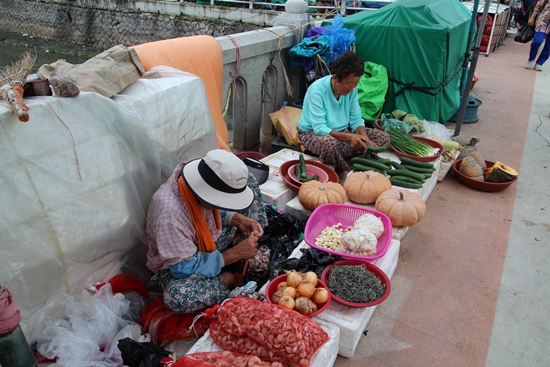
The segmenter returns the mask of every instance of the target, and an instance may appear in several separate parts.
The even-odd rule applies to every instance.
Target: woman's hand
[[[247,217],[239,213],[235,213],[231,221],[231,225],[237,227],[244,235],[248,237],[255,233],[258,238],[262,236],[264,232],[263,229],[259,223],[253,219]]]
[[[371,141],[370,140],[367,135],[366,130],[363,126],[359,126],[354,132],[356,134],[360,136],[363,141],[370,145],[370,146],[375,148],[378,147],[377,144],[376,144]]]
[[[234,255],[238,257],[240,261],[242,259],[248,259],[252,259],[256,254],[258,247],[258,236],[253,235],[246,238],[248,239],[243,240],[234,246],[232,249],[234,251]]]
[[[534,12],[533,14],[529,19],[528,24],[529,26],[533,26],[535,22],[536,17]]]
[[[258,245],[258,236],[254,235],[250,236],[233,247],[227,250],[222,254],[224,258],[225,265],[228,265],[242,259],[249,259],[253,258],[256,254]]]

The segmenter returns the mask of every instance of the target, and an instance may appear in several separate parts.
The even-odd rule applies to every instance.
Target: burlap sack
[[[132,48],[127,48],[122,45],[117,45],[97,55],[83,63],[75,65],[68,63],[63,60],[59,60],[51,64],[45,64],[40,67],[37,73],[41,79],[50,79],[51,75],[68,76],[71,78],[81,91],[92,92],[96,92],[108,97],[110,97],[122,91],[125,87],[139,79],[145,72],[137,54]]]

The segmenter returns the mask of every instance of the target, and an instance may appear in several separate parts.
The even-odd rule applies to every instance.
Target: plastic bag
[[[320,279],[322,274],[322,273],[326,266],[336,261],[343,260],[342,257],[335,255],[329,255],[328,253],[312,248],[308,248],[306,249],[301,249],[302,255],[300,258],[287,258],[278,260],[273,262],[270,268],[270,279],[273,279],[277,276],[283,274],[284,270],[295,270],[302,273],[305,273],[309,271],[314,271]]]
[[[390,118],[383,114],[381,120],[380,125],[383,129],[387,131],[390,128],[392,128],[399,131],[404,133],[407,134],[412,131],[413,127],[396,118]]]
[[[92,295],[86,290],[79,296],[68,295],[51,305],[49,309],[54,313],[65,315],[60,318],[51,322],[38,336],[37,349],[42,356],[52,360],[56,360],[58,366],[83,367],[119,367],[121,361],[119,352],[117,348],[105,347],[111,345],[116,337],[121,336],[119,332],[128,326],[136,325],[122,317],[128,312],[130,302],[120,293],[112,294],[110,284],[106,284],[96,293]],[[48,318],[48,309],[46,309],[42,318]]]
[[[347,51],[355,41],[355,30],[344,28],[344,18],[339,13],[334,16],[332,25],[325,27],[322,33],[330,39],[330,51],[326,53],[325,57],[328,65],[331,63],[337,58]]]
[[[426,136],[436,136],[444,139],[449,140],[451,139],[452,135],[446,127],[446,126],[438,122],[435,122],[424,120],[426,127],[426,132],[425,132],[421,134],[415,133],[411,133],[411,135],[423,137]]]
[[[514,41],[516,42],[523,43],[527,43],[531,41],[534,37],[535,31],[535,27],[533,26],[526,26],[521,29],[521,31],[515,36]]]
[[[124,338],[118,341],[118,349],[120,350],[123,362],[125,366],[134,367],[161,367],[161,359],[170,357],[170,353],[155,343],[147,342],[140,343],[130,338]]]
[[[361,77],[357,87],[358,91],[358,99],[361,109],[362,118],[368,121],[377,119],[381,114],[385,99],[388,87],[388,76],[387,69],[382,65],[367,61],[364,64],[364,73]]]

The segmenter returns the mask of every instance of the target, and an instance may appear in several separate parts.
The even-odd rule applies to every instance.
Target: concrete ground
[[[456,178],[452,169],[444,180],[438,183],[427,202],[428,212],[421,222],[410,228],[402,240],[399,262],[392,280],[392,292],[388,300],[378,306],[367,327],[367,336],[362,336],[353,359],[338,356],[335,367],[392,366],[423,367],[429,366],[462,367],[488,366],[501,367],[532,366],[550,366],[550,206],[548,158],[550,154],[550,63],[545,65],[542,72],[524,69],[530,45],[516,43],[508,36],[504,45],[487,57],[480,55],[476,69],[479,80],[470,94],[483,102],[478,109],[479,122],[462,125],[461,133],[480,137],[477,149],[487,161],[499,160],[520,172],[519,181],[502,192],[490,193],[473,190],[461,184]],[[448,127],[454,130],[455,124],[449,122]]]

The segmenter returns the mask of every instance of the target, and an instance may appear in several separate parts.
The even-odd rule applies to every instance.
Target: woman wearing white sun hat
[[[225,266],[254,257],[258,244],[258,238],[263,235],[262,225],[268,225],[260,193],[255,180],[244,163],[232,153],[218,149],[211,151],[203,158],[178,165],[169,179],[154,195],[148,210],[146,231],[148,242],[147,267],[156,274],[152,280],[157,280],[163,290],[165,306],[175,311],[191,313],[221,302],[228,296],[230,289],[240,284],[234,273],[222,271]],[[237,229],[245,236],[238,244],[232,243]]]

